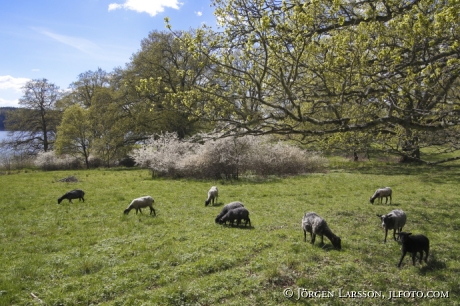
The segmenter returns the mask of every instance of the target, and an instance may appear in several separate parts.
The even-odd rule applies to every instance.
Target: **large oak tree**
[[[444,152],[460,149],[459,124],[460,29],[459,24],[460,3],[456,1],[412,0],[313,0],[309,1],[291,0],[214,0],[215,13],[221,24],[221,32],[204,28],[184,41],[197,58],[206,58],[213,70],[210,78],[202,78],[188,94],[199,101],[195,104],[199,109],[195,114],[219,123],[221,128],[228,133],[265,134],[276,134],[328,147],[350,145],[351,138],[355,147],[369,146],[369,142],[410,159],[420,160],[419,150],[428,147]]]

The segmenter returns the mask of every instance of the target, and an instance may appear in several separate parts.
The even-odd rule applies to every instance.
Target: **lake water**
[[[7,138],[7,136],[8,132],[6,131],[0,131],[0,143],[3,139]]]

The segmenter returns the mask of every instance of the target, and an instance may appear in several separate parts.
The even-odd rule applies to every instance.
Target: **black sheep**
[[[244,207],[244,205],[240,202],[232,202],[224,206],[220,213],[219,213],[215,219],[215,223],[219,223],[221,218],[230,210],[240,207]]]
[[[222,224],[228,222],[233,226],[234,221],[237,220],[237,226],[239,226],[242,219],[243,220],[244,220],[246,226],[249,222],[249,226],[251,226],[251,223],[249,217],[249,211],[244,207],[237,207],[239,208],[232,209],[227,212],[220,220],[219,223]]]
[[[407,252],[412,253],[412,257],[413,265],[415,266],[416,253],[420,253],[420,265],[423,257],[423,251],[426,255],[424,260],[427,264],[427,260],[429,253],[429,239],[425,236],[420,234],[418,235],[412,235],[411,233],[401,232],[399,234],[402,244],[402,254],[398,266],[399,268]]]
[[[60,204],[63,199],[68,199],[70,203],[72,203],[72,199],[79,199],[80,202],[82,199],[84,203],[84,195],[85,195],[84,191],[80,190],[81,189],[77,189],[75,190],[69,191],[59,198],[58,199],[58,204]]]

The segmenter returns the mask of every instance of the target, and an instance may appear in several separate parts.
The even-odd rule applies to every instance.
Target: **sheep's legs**
[[[404,257],[405,257],[406,253],[406,251],[404,251],[403,250],[402,255],[399,262],[398,266],[399,268],[402,262]]]
[[[415,264],[417,252],[413,252],[412,255],[413,266],[415,266]],[[421,264],[421,261],[420,262]]]

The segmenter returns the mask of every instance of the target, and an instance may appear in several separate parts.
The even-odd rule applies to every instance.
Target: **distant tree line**
[[[18,108],[12,107],[0,107],[0,131],[4,131],[6,130],[5,123],[6,118],[7,114],[9,111],[13,111]]]
[[[20,111],[10,112],[5,122],[7,129],[21,131],[9,146],[35,154],[49,151],[78,157],[89,166],[90,157],[97,157],[107,166],[129,154],[136,147],[149,139],[150,135],[173,132],[183,139],[201,132],[217,131],[223,137],[238,135],[276,135],[281,139],[296,141],[309,148],[331,151],[335,150],[361,153],[378,150],[401,156],[402,160],[431,163],[420,153],[425,149],[438,154],[437,163],[460,159],[460,72],[460,2],[419,0],[397,1],[371,0],[367,1],[325,0],[312,1],[284,0],[265,1],[263,6],[256,0],[212,1],[223,30],[217,31],[205,26],[196,30],[176,31],[168,24],[169,31],[153,31],[142,41],[140,50],[133,54],[129,63],[110,72],[99,69],[81,73],[65,93],[46,79],[32,80],[25,85]]]

